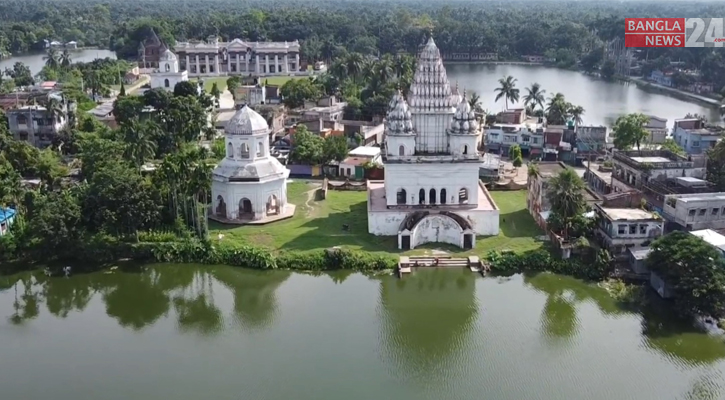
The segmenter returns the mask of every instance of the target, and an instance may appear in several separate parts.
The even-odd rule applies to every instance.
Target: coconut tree
[[[415,59],[407,53],[400,53],[395,56],[394,63],[394,70],[397,77],[401,79],[405,76],[413,74],[415,65]]]
[[[136,116],[121,126],[121,130],[126,146],[124,157],[140,169],[147,160],[151,158],[156,154],[157,145],[155,138],[160,129],[153,121],[140,121]]]
[[[68,50],[64,49],[63,53],[61,54],[59,60],[60,62],[60,66],[64,68],[65,69],[69,69],[72,63],[72,59],[70,54]]]
[[[471,108],[475,113],[480,121],[485,113],[480,100],[480,96],[475,92],[471,92],[468,98],[468,102]]]
[[[550,98],[550,99],[546,109],[546,114],[547,122],[553,125],[561,125],[565,124],[568,114],[569,109],[571,108],[569,103],[567,103],[562,93],[557,93]]]
[[[551,204],[551,212],[557,216],[563,223],[564,230],[562,234],[566,240],[573,220],[584,212],[586,208],[585,198],[583,192],[585,188],[584,182],[576,173],[573,169],[567,168],[558,175],[550,179],[548,183],[547,197]]]
[[[54,97],[49,97],[46,103],[46,107],[54,123],[55,123],[61,120],[63,116],[63,105],[61,101]]]
[[[509,109],[508,108],[508,102],[510,101],[513,103],[518,102],[519,98],[519,89],[515,87],[517,80],[511,76],[507,76],[499,79],[499,87],[494,90],[497,94],[494,101],[497,101],[504,97],[505,103],[505,110]]]
[[[46,66],[51,69],[57,69],[59,65],[59,58],[58,53],[56,49],[51,47],[52,48],[49,48],[44,58],[46,62],[45,63]]]
[[[582,117],[585,113],[585,109],[581,106],[571,106],[568,111],[568,115],[573,119],[575,126],[576,127],[577,127],[583,123]]]
[[[527,93],[524,97],[524,105],[527,107],[531,107],[532,110],[534,110],[538,107],[543,109],[545,102],[545,95],[546,91],[542,89],[540,83],[534,83],[531,87],[527,88],[526,87]]]

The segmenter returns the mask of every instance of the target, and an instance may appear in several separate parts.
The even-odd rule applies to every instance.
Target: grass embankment
[[[288,184],[288,201],[297,206],[295,216],[290,219],[260,226],[237,226],[223,225],[210,222],[211,237],[215,238],[219,232],[223,234],[222,244],[233,246],[253,245],[267,248],[276,251],[307,251],[324,249],[336,246],[373,253],[402,253],[397,248],[397,237],[378,237],[368,233],[367,223],[366,192],[328,191],[327,200],[316,199],[316,192],[320,185],[296,181]],[[499,235],[490,237],[478,237],[475,249],[465,252],[458,248],[444,244],[432,243],[403,254],[420,254],[436,249],[462,255],[472,254],[484,256],[491,250],[511,250],[519,253],[542,247],[542,242],[536,239],[543,234],[526,209],[526,191],[492,192],[493,197],[501,211]],[[342,228],[346,224],[350,227],[347,231]]]
[[[204,90],[208,93],[210,92],[215,82],[218,88],[222,93],[227,87],[227,81],[228,77],[224,76],[225,77],[213,77],[209,78],[209,77],[202,78],[204,85]]]

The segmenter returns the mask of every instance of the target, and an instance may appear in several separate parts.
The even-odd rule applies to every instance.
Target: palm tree
[[[500,79],[499,80],[500,87],[499,87],[494,90],[497,94],[494,101],[498,101],[500,98],[504,98],[505,102],[505,110],[508,110],[508,102],[510,101],[513,103],[518,102],[519,98],[519,89],[515,88],[517,80],[511,76],[507,76]]]
[[[482,107],[481,101],[480,100],[480,96],[475,92],[471,92],[471,93],[468,99],[468,103],[475,113],[478,119],[482,120],[485,113]]]
[[[529,106],[534,110],[537,106],[543,109],[545,101],[545,95],[546,91],[541,89],[540,83],[534,83],[531,87],[527,88],[526,87],[527,93],[524,97],[524,105],[528,107]]]
[[[62,119],[63,115],[63,106],[62,102],[57,99],[53,97],[49,97],[46,104],[46,107],[52,119],[54,124]]]
[[[573,106],[569,108],[568,113],[574,121],[575,127],[577,127],[583,123],[582,116],[585,112],[584,108],[581,106]]]
[[[66,69],[70,68],[72,61],[69,51],[65,48],[64,50],[60,57],[60,66]]]
[[[570,106],[566,101],[562,93],[557,93],[551,97],[547,106],[546,111],[546,116],[548,124],[557,125],[561,125],[565,124]]]
[[[400,79],[407,75],[411,75],[414,71],[414,67],[415,61],[412,56],[406,53],[400,53],[395,56],[394,64],[394,68],[396,76]]]
[[[45,65],[49,68],[52,69],[57,69],[59,65],[59,59],[57,50],[55,48],[51,47],[52,48],[49,48],[45,57],[44,58],[46,61]]]
[[[151,121],[147,121],[141,122],[136,116],[122,126],[121,129],[126,145],[126,150],[124,156],[126,159],[132,162],[140,169],[146,161],[155,155],[157,147],[156,141],[154,139],[159,129],[157,125]]]
[[[359,53],[349,53],[344,59],[344,63],[346,67],[346,70],[349,76],[354,78],[358,78],[362,77],[363,67],[364,69],[365,61],[363,55]]]
[[[585,209],[586,204],[583,192],[585,187],[583,180],[579,177],[573,169],[567,168],[558,175],[550,179],[548,184],[547,197],[551,203],[551,211],[557,215],[564,222],[564,239],[568,238],[568,231],[573,219],[580,215]]]
[[[334,77],[340,82],[344,81],[348,76],[348,72],[347,65],[341,61],[337,60],[330,66],[328,70],[330,74]]]

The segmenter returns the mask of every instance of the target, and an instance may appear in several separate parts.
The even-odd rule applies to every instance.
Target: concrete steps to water
[[[472,272],[479,273],[485,276],[490,270],[489,265],[481,261],[478,256],[461,257],[441,256],[437,257],[433,256],[400,256],[397,271],[400,277],[408,273],[412,273],[414,268],[469,268]]]

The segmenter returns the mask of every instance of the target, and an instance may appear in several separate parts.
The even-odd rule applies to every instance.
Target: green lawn
[[[259,79],[263,82],[266,81],[268,85],[274,85],[281,86],[288,81],[294,79],[305,79],[309,77],[305,76],[272,76],[270,77],[264,77]]]
[[[212,88],[214,83],[216,83],[219,90],[222,92],[227,88],[227,81],[228,77],[204,77],[202,79],[204,83],[204,89],[208,94]]]
[[[215,237],[218,232],[224,233],[223,243],[231,245],[253,245],[266,247],[273,250],[301,251],[321,249],[337,246],[373,252],[399,253],[396,237],[378,237],[367,233],[367,223],[366,192],[328,191],[328,197],[324,200],[317,199],[315,193],[320,183],[310,184],[299,181],[288,184],[288,201],[297,206],[295,216],[290,219],[260,226],[231,226],[210,222],[211,237]],[[458,254],[473,254],[484,255],[490,250],[511,250],[520,252],[541,247],[541,243],[535,239],[542,234],[526,209],[526,191],[516,192],[491,192],[492,196],[501,210],[500,234],[494,237],[478,237],[475,250],[467,252],[449,245],[432,243],[413,250],[408,254],[420,254],[434,248]],[[342,227],[346,224],[350,227],[346,232]]]

